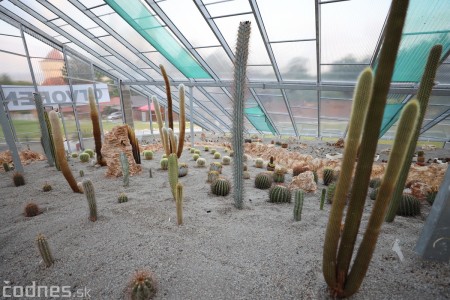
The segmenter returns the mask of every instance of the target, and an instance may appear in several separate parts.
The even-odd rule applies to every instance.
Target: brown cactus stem
[[[402,113],[389,161],[384,178],[378,192],[363,239],[357,253],[354,263],[346,281],[343,296],[348,297],[355,293],[359,288],[366,273],[372,257],[377,241],[387,210],[394,189],[398,182],[400,172],[404,164],[409,163],[407,155],[407,150],[409,146],[413,141],[414,131],[420,112],[419,104],[417,100],[413,100],[406,105]]]
[[[162,145],[166,155],[169,155],[170,153],[167,149],[167,145],[165,140],[164,137],[164,131],[163,133],[164,128],[162,118],[160,106],[155,96],[152,96],[152,102],[154,106],[156,116]]]
[[[161,64],[160,63],[160,67],[162,75],[164,79],[166,91],[168,108],[168,125],[173,131],[173,117],[172,100],[170,88],[169,79],[165,69],[163,65]]]
[[[184,144],[185,134],[186,125],[185,110],[185,88],[183,84],[179,84],[179,108],[180,106],[179,112],[180,110],[179,117],[179,137],[177,154],[178,158],[180,158],[182,154]]]
[[[360,224],[369,183],[373,160],[375,154],[386,101],[394,68],[408,5],[409,0],[393,0],[386,26],[386,34],[383,43],[384,47],[382,47],[374,81],[372,99],[369,104],[368,113],[364,126],[361,146],[350,201],[337,257],[337,274],[348,274],[349,267]],[[342,290],[345,285],[345,276],[340,276],[338,282],[338,290]]]
[[[172,129],[168,128],[168,133],[170,146],[172,153],[176,154],[177,152],[177,144],[176,137]]]
[[[99,116],[93,89],[89,87],[88,91],[88,95],[90,110],[90,115],[93,127],[93,133],[95,145],[95,150],[97,158],[97,163],[101,166],[107,166],[106,162],[103,158],[101,152],[102,143],[101,136],[101,131],[99,123]]]

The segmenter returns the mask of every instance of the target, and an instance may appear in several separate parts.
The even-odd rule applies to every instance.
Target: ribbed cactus
[[[132,300],[145,300],[152,299],[156,295],[158,288],[156,279],[153,273],[145,271],[137,271],[134,276],[129,285],[128,298]]]
[[[145,159],[146,160],[152,160],[153,158],[153,151],[149,150],[145,150],[143,151],[143,155]]]
[[[367,271],[393,190],[397,182],[399,171],[404,163],[409,161],[406,158],[406,150],[411,142],[411,132],[415,125],[419,110],[417,101],[412,101],[404,107],[394,143],[384,177],[377,199],[374,203],[370,217],[361,244],[353,261],[352,256],[359,229],[368,188],[373,160],[376,150],[385,105],[389,89],[408,4],[408,0],[393,0],[386,24],[383,46],[381,50],[375,78],[372,85],[372,73],[370,69],[364,70],[360,76],[355,92],[352,110],[339,179],[337,183],[329,220],[326,232],[323,257],[323,274],[333,297],[349,297],[358,291]],[[341,226],[347,195],[353,173],[357,152],[359,153],[350,200],[342,233]],[[351,260],[353,264],[350,270]]]
[[[209,150],[209,146],[204,146],[204,151],[208,152]]]
[[[223,156],[222,159],[222,165],[230,165],[231,161],[231,158],[228,156]]]
[[[327,189],[323,188],[321,193],[320,204],[320,210],[323,210],[324,202],[325,202],[326,190]]]
[[[173,198],[174,196],[174,201],[176,198],[176,186],[178,182],[178,176],[179,178],[178,171],[179,171],[178,164],[178,159],[176,153],[172,153],[169,155],[168,162],[169,177],[169,181],[171,188]]]
[[[177,224],[180,225],[183,223],[183,186],[181,183],[177,183],[176,188],[176,196],[175,194],[176,204],[177,220]]]
[[[201,151],[197,149],[194,149],[194,154],[196,154],[200,155],[201,153]]]
[[[299,221],[301,220],[301,216],[304,199],[304,194],[303,190],[299,189],[297,190],[295,190],[294,197],[295,202],[294,209],[294,219],[295,221]]]
[[[177,157],[180,158],[182,154],[184,144],[185,134],[186,119],[185,114],[185,88],[183,84],[180,84],[178,88],[179,92],[179,105],[180,109],[179,118],[179,133],[178,144]]]
[[[188,165],[185,163],[179,163],[178,166],[178,177],[183,177],[187,175],[188,173]]]
[[[439,65],[442,51],[442,45],[434,45],[430,51],[423,75],[422,76],[417,96],[420,107],[420,115],[416,126],[413,130],[413,134],[412,143],[406,151],[407,159],[411,159],[414,153],[416,145],[420,132],[427,108],[432,89],[435,83],[436,71]],[[392,197],[386,217],[386,222],[391,222],[394,220],[399,202],[402,196],[404,186],[406,182],[410,167],[409,163],[403,166],[400,173],[399,180]]]
[[[83,190],[87,200],[89,208],[89,220],[93,222],[97,221],[97,207],[94,187],[92,181],[88,179],[84,179],[82,183]]]
[[[372,188],[378,188],[381,184],[381,179],[379,178],[374,178],[370,180],[369,183],[369,187]]]
[[[233,177],[234,183],[234,204],[239,209],[243,208],[244,187],[243,182],[243,173],[242,166],[244,162],[243,134],[245,126],[244,121],[245,94],[246,90],[246,71],[249,49],[249,43],[251,27],[249,21],[240,22],[238,32],[234,65],[233,97],[232,130],[232,145],[234,152]]]
[[[218,178],[219,178],[220,174],[216,171],[210,171],[208,172],[207,181],[209,183],[211,183]]]
[[[191,149],[189,150],[191,154],[194,154],[197,149],[193,148],[189,148]]]
[[[255,161],[255,167],[258,168],[263,168],[264,162],[262,158],[257,158]]]
[[[220,159],[221,158],[221,154],[219,152],[215,152],[217,153],[214,153],[214,159]]]
[[[40,126],[42,143],[43,145],[45,155],[46,155],[49,166],[52,167],[54,166],[54,157],[52,151],[52,147],[46,121],[45,120],[43,103],[40,94],[36,93],[33,93],[34,97],[35,104]]]
[[[222,177],[218,177],[211,185],[211,190],[213,194],[220,196],[225,196],[229,194],[231,187],[230,181],[227,179]]]
[[[128,136],[130,143],[132,147],[132,153],[136,164],[141,164],[140,152],[139,143],[135,135],[134,129],[128,125],[127,126]]]
[[[313,174],[314,181],[317,185],[318,181],[318,176],[317,171],[314,170],[313,172],[312,170]]]
[[[210,164],[210,171],[215,171],[219,172],[220,175],[222,172],[222,164],[219,162],[214,162]]]
[[[51,148],[51,155],[52,155],[55,166],[58,171],[61,171],[58,161],[56,157],[56,150],[53,138],[51,124],[48,113],[47,111],[44,111],[44,117],[47,129],[48,130],[49,140]]]
[[[166,158],[162,158],[160,162],[161,169],[164,170],[168,170],[168,159]]]
[[[275,169],[275,171],[273,173],[273,181],[277,183],[283,183],[285,180],[285,174],[283,170],[279,169]]]
[[[90,155],[87,153],[81,153],[79,156],[79,160],[84,163],[89,162],[90,158]]]
[[[128,202],[128,197],[125,193],[121,193],[118,197],[118,201],[119,203],[123,203]]]
[[[65,178],[73,191],[79,193],[81,192],[77,185],[77,183],[69,167],[66,157],[60,126],[58,113],[52,110],[49,114],[49,118],[51,125],[53,139],[55,147],[56,155],[56,159],[61,170]]]
[[[415,216],[420,215],[420,211],[421,205],[419,200],[415,197],[411,195],[407,194],[403,194],[397,210],[396,214],[400,216]]]
[[[273,182],[273,176],[270,174],[266,172],[264,172],[256,175],[255,180],[255,187],[259,189],[266,189],[270,188]]]
[[[7,162],[3,162],[2,165],[5,172],[9,172],[10,170],[9,164]]]
[[[200,157],[199,154],[194,154],[192,157],[194,161],[198,161],[196,160]]]
[[[94,153],[95,152],[91,149],[86,149],[85,148],[84,153],[87,153],[91,159],[92,157],[93,159]]]
[[[46,237],[42,234],[38,234],[36,240],[39,252],[46,266],[46,267],[50,267],[54,262]]]
[[[431,191],[428,191],[426,194],[426,198],[427,202],[431,205],[433,205],[435,199],[438,193],[438,188],[436,187],[432,187]]]
[[[290,203],[291,201],[292,195],[291,197],[291,192],[287,187],[279,185],[274,185],[269,191],[269,202],[274,203]]]
[[[334,183],[332,183],[328,185],[326,199],[327,199],[327,203],[331,204],[332,203],[335,192],[336,186]]]
[[[334,174],[334,170],[329,168],[325,168],[323,171],[323,184],[325,185],[329,185],[333,180]]]
[[[97,162],[100,166],[106,166],[106,162],[103,158],[101,153],[102,143],[101,136],[101,132],[98,109],[97,110],[97,105],[94,94],[94,90],[90,87],[88,90],[88,95],[90,110],[90,115],[93,127],[93,134],[95,145],[95,150],[96,154]]]
[[[25,185],[25,179],[22,173],[18,172],[14,172],[13,177],[13,182],[16,187]]]
[[[370,191],[369,196],[369,198],[372,200],[376,200],[376,196],[377,198],[379,188],[374,188]]]
[[[161,112],[160,106],[156,96],[152,96],[152,102],[154,106],[155,112],[157,119],[158,127],[164,151],[165,151],[166,155],[169,155],[170,153],[168,150],[168,145],[166,145],[166,141],[164,137],[163,129],[164,129]]]
[[[203,158],[198,158],[196,161],[197,168],[198,167],[205,167],[206,163],[206,160]]]
[[[123,181],[123,186],[125,187],[129,186],[129,164],[127,155],[123,152],[121,152],[120,155],[120,160],[122,169]]]

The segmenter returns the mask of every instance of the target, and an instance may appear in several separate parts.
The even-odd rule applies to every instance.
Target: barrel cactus
[[[86,149],[85,148],[84,153],[87,153],[90,157],[91,159],[94,155],[94,151],[91,149]]]
[[[22,173],[18,172],[15,172],[13,175],[13,180],[14,184],[16,187],[25,185],[25,179]]]
[[[187,175],[188,173],[188,165],[185,163],[179,163],[178,166],[178,177],[183,177]]]
[[[257,158],[255,161],[255,167],[258,168],[263,168],[264,162],[262,158]]]
[[[324,185],[328,185],[332,182],[334,177],[334,173],[333,169],[327,168],[326,167],[323,171],[323,183]]]
[[[81,153],[79,156],[79,160],[84,163],[88,162],[90,159],[91,158],[89,154],[87,153]]]
[[[71,152],[71,157],[73,158],[77,158],[78,157],[78,153],[77,152],[73,152],[72,154]]]
[[[197,149],[194,149],[194,154],[199,154],[200,156],[201,151]]]
[[[318,182],[318,176],[317,171],[313,171],[314,182],[317,184]]]
[[[205,167],[206,163],[206,160],[203,158],[198,158],[196,161],[197,168],[198,167]]]
[[[222,171],[222,164],[219,162],[214,162],[210,164],[210,171],[218,171],[221,175]]]
[[[431,205],[433,205],[433,204],[438,192],[438,188],[435,186],[433,186],[430,191],[429,190],[426,194],[426,198],[427,202]]]
[[[211,154],[215,154],[216,153],[216,149],[211,149],[210,152]]]
[[[207,151],[205,152],[209,151],[209,146],[204,146],[204,151]]]
[[[219,152],[215,152],[214,155],[214,159],[220,159],[221,158],[221,154]]]
[[[369,195],[370,199],[372,200],[376,200],[376,199],[378,192],[379,188],[375,188],[373,189],[372,189]]]
[[[413,216],[420,215],[420,202],[417,198],[413,196],[408,194],[403,194],[400,203],[397,210],[397,215],[404,216]]]
[[[137,271],[133,277],[129,285],[128,294],[128,298],[132,300],[145,300],[152,299],[155,295],[157,291],[157,282],[154,274],[146,271]]]
[[[217,179],[218,179],[220,174],[216,171],[210,171],[208,172],[207,181],[208,183],[212,183],[213,182]]]
[[[273,182],[273,177],[270,173],[264,172],[256,175],[255,180],[255,187],[259,189],[266,189],[270,188]]]
[[[285,180],[285,174],[283,170],[281,169],[275,169],[274,173],[273,171],[273,176],[274,182],[279,183],[283,183]]]
[[[190,153],[193,154],[194,154],[196,149],[194,148],[190,148]]]
[[[222,161],[222,165],[230,165],[231,161],[231,158],[228,156],[223,156]]]
[[[380,187],[381,183],[381,179],[379,178],[374,178],[370,180],[369,185],[370,188],[375,188],[373,189]]]
[[[145,150],[143,151],[143,155],[145,159],[146,160],[152,160],[153,158],[153,152],[150,150]]]
[[[162,158],[160,162],[161,168],[163,170],[168,170],[168,159],[166,158]]]
[[[196,160],[201,156],[198,154],[193,154],[192,158],[193,158],[194,161],[198,161]]]
[[[280,185],[275,185],[270,189],[269,194],[269,202],[274,203],[290,203],[291,201],[291,192],[287,187]]]
[[[121,193],[118,197],[118,203],[121,203],[128,202],[128,197],[125,193]]]
[[[211,185],[211,190],[213,194],[220,196],[225,196],[229,194],[231,187],[230,181],[227,179],[222,177],[218,177]]]

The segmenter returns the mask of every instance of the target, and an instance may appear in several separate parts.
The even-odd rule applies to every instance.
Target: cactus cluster
[[[205,167],[206,163],[206,160],[203,158],[198,158],[196,161],[197,168],[198,167]]]
[[[264,172],[257,174],[255,178],[255,187],[259,189],[267,189],[271,187],[273,182],[273,177],[270,173]]]
[[[334,170],[329,168],[325,168],[323,171],[323,183],[324,185],[328,185],[333,181],[334,177]]]
[[[46,266],[46,267],[50,267],[54,262],[46,237],[42,234],[38,234],[36,240],[39,252]]]
[[[230,165],[231,161],[231,157],[227,156],[223,156],[222,161],[222,165]]]
[[[79,160],[83,163],[89,162],[90,158],[91,158],[89,154],[89,153],[84,152],[79,155]]]
[[[188,165],[185,163],[179,163],[178,166],[178,177],[183,177],[187,175],[188,173]]]
[[[22,173],[18,172],[14,172],[13,176],[13,180],[14,184],[16,187],[25,185],[25,179]]]
[[[407,194],[403,194],[397,210],[396,214],[400,216],[415,216],[420,215],[420,211],[421,205],[419,200],[415,197],[411,195]]]
[[[294,213],[294,221],[300,221],[301,219],[301,215],[303,206],[304,198],[304,194],[303,190],[299,189],[294,191],[294,199],[295,201],[293,215]]]
[[[128,298],[132,300],[145,300],[152,299],[156,294],[158,289],[157,282],[156,278],[154,274],[146,271],[137,271],[134,275],[132,279],[129,284]]]
[[[153,158],[153,151],[149,150],[144,150],[143,153],[144,159],[147,160],[152,160]]]
[[[27,217],[33,217],[39,214],[39,208],[37,204],[32,202],[31,202],[27,204],[24,209],[24,215]]]
[[[255,163],[255,167],[258,168],[263,168],[264,162],[262,158],[256,158]]]
[[[128,196],[124,193],[123,192],[119,194],[118,199],[118,203],[121,203],[128,202]]]
[[[228,179],[221,177],[219,177],[211,183],[211,190],[213,194],[220,196],[225,196],[229,194],[231,187],[230,181]]]
[[[274,203],[290,203],[291,201],[292,196],[291,195],[291,191],[287,187],[280,185],[274,185],[269,191],[269,202]]]
[[[89,209],[89,220],[93,222],[97,221],[97,207],[94,187],[92,181],[88,179],[84,179],[82,183],[84,193],[86,197],[88,203]]]

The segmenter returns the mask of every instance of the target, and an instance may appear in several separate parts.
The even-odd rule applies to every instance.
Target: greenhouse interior
[[[450,1],[443,0],[61,0],[0,0],[0,159],[1,217],[0,245],[2,298],[170,299],[450,299],[450,70]]]

